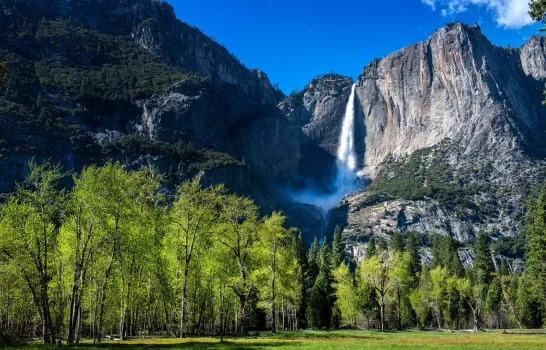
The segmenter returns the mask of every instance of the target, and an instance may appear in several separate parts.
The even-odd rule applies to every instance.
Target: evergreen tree
[[[0,61],[0,88],[2,88],[6,85],[7,81],[8,74],[8,70],[7,68],[8,66],[6,61]]]
[[[376,243],[374,238],[372,237],[369,238],[368,243],[366,249],[366,258],[369,258],[376,255],[377,253]]]
[[[500,326],[501,319],[502,299],[502,289],[500,280],[500,276],[495,276],[489,285],[485,302],[485,310],[492,316],[493,320],[493,326],[498,329]]]
[[[319,273],[311,290],[309,298],[309,303],[306,314],[309,327],[317,329],[328,329],[331,327],[332,317],[332,312],[334,301],[332,284],[331,265],[331,255],[329,246],[327,241],[325,239],[318,253]]]
[[[536,314],[532,319],[539,318],[543,319],[544,324],[546,324],[546,184],[541,190],[537,198],[530,201],[528,207],[528,213],[526,214],[524,231],[525,233],[525,258],[524,287],[525,291],[524,295],[531,299],[527,301],[536,307],[532,311]]]
[[[490,240],[488,236],[482,231],[477,234],[476,240],[473,247],[474,249],[475,257],[474,255],[473,273],[475,276],[477,283],[482,284],[490,284],[494,270],[490,246]]]
[[[297,235],[293,235],[294,245],[296,253],[296,258],[300,267],[300,273],[298,278],[300,287],[300,301],[298,310],[296,315],[298,324],[298,328],[305,328],[307,324],[305,314],[307,308],[308,302],[308,292],[312,288],[312,284],[310,284],[308,276],[310,272],[309,269],[308,253],[305,242],[303,236],[300,231]]]
[[[336,268],[345,261],[345,246],[342,240],[342,231],[340,227],[336,226],[333,236],[332,249],[331,260],[332,268],[334,269]]]
[[[405,250],[405,245],[404,240],[400,231],[396,231],[391,235],[390,247],[393,251],[397,252],[401,252]]]

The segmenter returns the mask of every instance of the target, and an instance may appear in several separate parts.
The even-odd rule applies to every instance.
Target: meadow
[[[310,331],[282,332],[277,334],[263,333],[258,336],[239,338],[226,338],[222,343],[218,338],[206,337],[190,337],[182,339],[172,338],[141,338],[124,341],[108,341],[100,345],[84,344],[68,347],[72,349],[92,350],[97,349],[129,349],[133,350],[154,349],[211,349],[215,350],[230,349],[245,349],[249,350],[270,349],[286,350],[297,349],[341,349],[345,350],[358,349],[372,349],[376,350],[391,349],[472,349],[476,350],[489,349],[546,349],[546,334],[504,334],[500,332],[442,332],[412,331],[390,332],[366,331]],[[45,349],[58,349],[58,346],[51,345],[29,344],[24,348],[40,350]],[[6,347],[5,349],[23,348],[17,347]]]

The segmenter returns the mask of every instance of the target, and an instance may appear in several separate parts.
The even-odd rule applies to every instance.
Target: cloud
[[[485,7],[492,13],[497,24],[505,28],[512,29],[518,29],[533,22],[528,13],[529,9],[528,4],[529,0],[421,0],[423,4],[430,6],[433,11],[440,10],[441,14],[446,17],[455,15],[467,11],[472,6],[478,6]]]

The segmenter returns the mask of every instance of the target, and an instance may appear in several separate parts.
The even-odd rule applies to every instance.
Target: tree
[[[396,308],[397,324],[399,329],[402,329],[403,317],[407,320],[409,317],[410,302],[408,298],[409,293],[415,278],[413,274],[411,274],[411,256],[408,252],[394,251],[394,258],[395,262],[394,266],[390,272],[393,288],[392,289],[394,301]]]
[[[164,238],[164,249],[169,257],[175,270],[173,279],[177,280],[178,287],[180,291],[180,311],[179,336],[185,336],[187,329],[188,303],[188,285],[191,271],[198,272],[195,266],[195,257],[201,255],[209,244],[207,243],[218,224],[219,213],[218,208],[220,197],[224,191],[222,187],[212,187],[205,189],[200,189],[198,181],[195,179],[184,183],[179,187],[176,199],[169,213],[170,228]]]
[[[309,269],[308,253],[302,233],[300,231],[297,235],[293,235],[293,243],[296,254],[296,258],[300,267],[299,275],[298,277],[300,288],[299,298],[300,302],[298,307],[296,321],[297,321],[296,328],[305,327],[306,323],[305,313],[307,308],[308,300],[308,292],[312,287],[308,277],[310,272]]]
[[[432,258],[431,267],[433,268],[438,266],[445,267],[450,275],[462,276],[464,271],[457,250],[454,239],[449,235],[434,234],[432,237]]]
[[[433,308],[435,312],[435,316],[438,329],[442,328],[442,304],[444,300],[446,292],[446,283],[448,276],[448,272],[446,268],[438,266],[430,270],[430,294],[433,304]]]
[[[309,327],[320,329],[330,328],[332,319],[332,310],[334,302],[333,295],[331,269],[331,256],[328,243],[324,241],[319,251],[317,256],[319,271],[318,275],[309,294],[309,304],[306,313],[307,320]]]
[[[271,329],[274,333],[278,330],[277,313],[279,308],[280,300],[292,302],[293,306],[297,306],[298,298],[297,294],[300,289],[298,282],[298,269],[297,260],[290,239],[294,232],[284,228],[285,217],[278,212],[274,212],[263,220],[260,226],[259,233],[259,240],[255,247],[255,254],[258,260],[257,267],[254,272],[254,277],[257,281],[258,289],[260,293],[260,305],[270,312]],[[288,283],[281,283],[284,281],[291,281]]]
[[[431,316],[431,310],[434,308],[436,300],[433,300],[432,287],[430,273],[427,265],[423,264],[419,279],[419,284],[417,288],[410,292],[409,297],[412,307],[415,312],[418,323],[420,327],[425,327]]]
[[[529,12],[531,18],[537,21],[541,21],[544,23],[546,19],[545,17],[546,13],[546,0],[531,0],[529,4],[530,9]]]
[[[474,262],[472,271],[475,276],[476,283],[481,284],[489,284],[492,279],[492,275],[494,271],[494,267],[492,257],[490,246],[490,238],[482,231],[477,234],[476,240],[474,244]]]
[[[404,241],[402,235],[400,231],[396,231],[392,234],[390,242],[390,248],[394,251],[396,251],[401,252],[405,250],[405,246]]]
[[[67,218],[62,228],[60,237],[62,253],[67,261],[67,265],[72,267],[71,286],[69,305],[68,340],[70,344],[76,342],[79,337],[79,329],[81,321],[81,314],[83,293],[87,282],[88,272],[94,263],[97,252],[106,239],[104,229],[102,231],[100,213],[95,206],[98,204],[96,194],[104,184],[99,181],[101,177],[97,177],[98,168],[94,166],[84,168],[80,176],[74,176],[74,187],[70,194],[67,207]]]
[[[30,173],[22,184],[18,185],[15,196],[11,197],[2,209],[2,225],[4,229],[4,234],[0,243],[0,249],[4,255],[14,262],[32,294],[32,298],[39,312],[42,325],[42,338],[44,343],[54,343],[58,335],[52,317],[50,287],[57,269],[57,255],[59,230],[61,226],[65,199],[65,193],[57,189],[58,183],[63,176],[59,166],[51,165],[48,161],[38,165],[32,160],[29,164]]]
[[[485,309],[488,313],[494,317],[494,328],[500,328],[500,324],[502,304],[502,289],[500,280],[501,276],[495,276],[491,282],[488,288],[485,303]]]
[[[378,254],[362,260],[359,267],[360,278],[362,282],[366,283],[374,290],[377,303],[378,303],[380,312],[380,324],[381,330],[384,330],[386,321],[385,311],[388,300],[388,294],[394,287],[394,283],[392,271],[399,261],[396,255],[386,250],[381,250]]]
[[[240,333],[244,335],[247,331],[247,318],[250,306],[248,302],[255,294],[255,287],[250,277],[250,271],[252,255],[251,253],[254,244],[258,238],[257,225],[258,227],[257,209],[252,200],[231,194],[222,197],[221,208],[221,217],[222,224],[220,228],[223,234],[217,236],[218,243],[222,244],[229,252],[233,261],[224,263],[234,263],[238,268],[238,276],[233,276],[232,282],[230,286],[239,299],[240,318]]]
[[[5,61],[0,61],[0,87],[2,87],[6,84],[7,80],[8,71],[7,62]]]
[[[366,257],[369,258],[377,254],[377,249],[375,240],[372,236],[368,241],[368,243],[366,249]]]
[[[336,268],[345,261],[345,246],[342,240],[342,231],[340,227],[336,226],[333,236],[332,249],[331,259],[332,261],[332,268],[334,269]]]
[[[344,263],[338,266],[332,273],[334,281],[332,285],[334,289],[336,298],[335,305],[340,311],[342,324],[347,326],[354,327],[356,326],[359,313],[358,302],[359,304],[359,298],[353,277],[350,272],[348,265]]]
[[[528,211],[525,218],[525,224],[524,228],[525,236],[525,260],[524,283],[526,290],[528,287],[528,296],[537,307],[534,311],[538,317],[542,317],[544,323],[546,324],[546,186],[544,186],[536,199],[531,199],[528,206]]]

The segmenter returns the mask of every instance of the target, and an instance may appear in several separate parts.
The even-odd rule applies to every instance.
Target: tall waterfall
[[[309,204],[316,206],[322,209],[324,216],[337,205],[345,195],[362,187],[362,183],[357,172],[357,158],[354,146],[355,105],[355,84],[352,84],[351,91],[345,110],[343,118],[341,132],[338,144],[335,174],[330,187],[327,191],[311,185],[301,190],[295,191],[289,191],[292,198],[297,202]]]
[[[352,190],[358,183],[358,177],[356,171],[356,154],[354,148],[354,132],[355,110],[355,90],[356,84],[352,84],[351,91],[345,110],[345,113],[343,118],[342,127],[337,152],[337,170],[335,187],[346,194]]]

